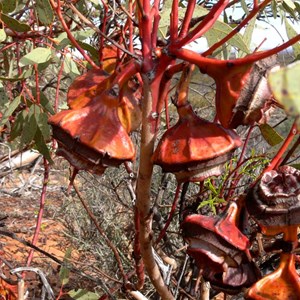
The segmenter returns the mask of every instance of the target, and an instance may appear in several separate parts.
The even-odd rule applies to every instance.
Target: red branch
[[[158,237],[155,242],[155,244],[158,244],[165,235],[168,228],[173,218],[177,205],[179,197],[181,190],[181,183],[178,183],[176,190],[174,199],[169,216],[164,227],[161,231]]]
[[[44,176],[42,190],[40,200],[40,206],[37,218],[37,220],[34,235],[32,241],[32,245],[36,245],[40,231],[42,223],[42,221],[44,210],[46,195],[47,187],[49,176],[49,165],[46,159],[44,157]],[[28,256],[26,266],[30,266],[33,257],[34,251],[34,249],[31,249]]]
[[[221,0],[217,2],[217,3],[210,11],[206,16],[202,22],[193,30],[177,43],[175,43],[175,44],[178,49],[190,43],[196,39],[200,37],[212,27],[220,15],[226,7],[229,2],[229,0]]]
[[[72,34],[64,19],[61,11],[61,7],[60,0],[57,1],[57,5],[54,4],[53,0],[50,1],[57,14],[58,17],[68,37],[71,42],[77,49],[90,65],[94,68],[99,69],[100,67],[96,65],[92,59],[90,57],[82,48],[76,40],[74,36]]]

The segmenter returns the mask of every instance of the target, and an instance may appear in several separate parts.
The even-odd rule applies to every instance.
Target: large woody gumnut
[[[185,218],[182,224],[183,236],[188,245],[187,253],[194,258],[196,265],[200,268],[205,279],[209,281],[217,289],[231,294],[238,293],[244,287],[249,287],[261,277],[259,271],[251,260],[249,251],[250,243],[247,237],[236,227],[238,212],[237,203],[231,202],[222,215],[218,216],[207,216],[196,214],[190,215]]]
[[[193,111],[190,105],[186,105],[178,107],[179,119],[176,125],[166,131],[162,137],[152,157],[154,163],[161,166],[164,172],[170,172],[174,173],[178,181],[184,181],[203,180],[208,177],[215,175],[220,175],[223,169],[225,162],[229,160],[234,150],[242,144],[240,139],[234,131],[225,129],[219,124],[210,122],[198,117]]]
[[[134,146],[126,130],[119,119],[118,112],[120,105],[118,98],[111,89],[97,97],[93,103],[82,108],[74,110],[65,110],[51,117],[49,121],[53,129],[53,135],[62,149],[58,149],[58,153],[62,155],[78,169],[88,169],[100,173],[101,167],[103,170],[108,166],[117,166],[126,161],[134,160],[135,152]],[[94,166],[90,169],[91,164]]]
[[[281,227],[300,224],[300,171],[290,166],[283,166],[265,173],[255,187],[250,190],[247,196],[246,206],[248,211],[257,222],[260,225],[264,228],[274,226]]]
[[[270,235],[276,235],[283,232],[282,252],[280,256],[280,263],[277,269],[260,280],[251,287],[247,292],[246,299],[259,300],[271,299],[274,300],[280,300],[284,299],[295,300],[299,299],[300,291],[300,279],[295,267],[295,255],[292,251],[298,246],[298,226],[300,223],[300,171],[290,166],[282,166],[276,170],[272,170],[264,173],[260,181],[248,193],[246,203],[247,209],[251,215],[261,227],[263,233]]]

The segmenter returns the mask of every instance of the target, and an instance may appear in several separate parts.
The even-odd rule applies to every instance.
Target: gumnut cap
[[[179,118],[177,124],[165,132],[160,141],[153,155],[152,159],[154,163],[161,166],[164,172],[170,172],[175,173],[177,179],[189,179],[193,178],[202,180],[213,175],[219,175],[222,171],[221,167],[230,157],[233,151],[242,144],[241,140],[233,130],[224,129],[220,124],[209,122],[197,116],[193,111],[190,105],[186,105],[178,108]]]
[[[262,226],[268,227],[269,226],[288,226],[300,224],[300,171],[290,166],[283,166],[265,173],[255,187],[248,192],[246,200],[246,207],[251,216]]]

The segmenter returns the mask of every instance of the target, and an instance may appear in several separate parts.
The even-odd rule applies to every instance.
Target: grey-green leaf
[[[79,300],[97,300],[99,299],[99,295],[95,293],[87,291],[88,290],[81,289],[77,289],[79,290],[72,290],[67,293],[74,299]]]
[[[262,134],[262,135],[266,141],[270,146],[274,146],[282,142],[283,141],[283,137],[272,127],[268,124],[262,124],[258,126],[260,127],[259,128]]]
[[[8,27],[13,30],[17,32],[27,32],[31,30],[30,26],[28,24],[24,23],[21,22],[16,19],[9,16],[3,13],[1,13],[1,18],[2,22],[4,22],[7,26]]]
[[[0,2],[2,6],[2,9],[3,13],[8,13],[13,12],[16,8],[17,4],[17,0],[1,0]]]
[[[64,265],[63,264],[60,270],[59,275],[59,276],[61,284],[64,285],[68,283],[69,281],[69,277],[70,269],[68,268]],[[70,248],[68,248],[65,253],[64,260],[65,263],[67,263],[71,257],[72,249]]]
[[[49,25],[53,22],[54,14],[53,16],[53,11],[51,6],[49,0],[36,0],[36,9],[38,17],[41,23],[42,23],[45,25]]]
[[[9,105],[5,111],[4,111],[0,124],[0,126],[2,126],[7,122],[9,118],[13,113],[17,107],[18,107],[21,102],[21,96],[17,96]]]
[[[49,141],[51,137],[50,130],[50,125],[48,123],[48,117],[46,113],[40,113],[37,119],[37,124],[42,134],[45,141]]]
[[[37,120],[40,109],[37,106],[33,104],[30,108],[29,112],[27,116],[24,121],[24,125],[21,137],[21,144],[26,145],[30,143],[33,139],[36,133],[37,127],[37,123],[36,118]]]
[[[37,128],[36,133],[34,138],[35,144],[35,148],[51,163],[53,163],[50,152],[48,148],[46,143],[45,142],[41,132],[39,128]]]
[[[21,135],[25,122],[25,120],[28,114],[27,110],[23,110],[18,114],[14,123],[12,127],[12,129],[10,133],[9,141],[13,141],[14,140]]]
[[[44,63],[50,60],[51,59],[51,55],[52,53],[50,48],[37,47],[30,52],[28,53],[20,59],[20,64],[21,68],[22,66],[38,64]]]
[[[285,25],[288,38],[290,39],[294,37],[298,34],[291,24],[290,23],[286,17],[285,20]],[[296,44],[295,42],[292,46],[294,53],[295,57],[298,57],[300,54],[300,44],[298,41]]]

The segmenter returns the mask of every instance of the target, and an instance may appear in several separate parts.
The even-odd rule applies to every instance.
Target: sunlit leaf
[[[296,31],[287,19],[286,17],[285,20],[285,25],[288,38],[290,39],[294,37],[298,34]],[[300,54],[300,43],[298,42],[292,45],[295,57],[298,57]]]
[[[42,23],[45,25],[49,25],[52,23],[54,15],[53,16],[53,11],[51,6],[49,0],[36,0],[36,9],[38,17],[41,23]]]
[[[99,299],[99,295],[95,293],[87,291],[83,289],[78,289],[80,290],[72,290],[68,292],[68,295],[72,297],[73,299],[80,300],[97,300]]]
[[[244,33],[242,37],[243,39],[243,41],[248,49],[250,49],[252,38],[255,26],[256,18],[252,18],[247,25],[247,26]],[[239,57],[241,57],[245,54],[244,53],[243,51],[239,51]]]
[[[295,117],[300,117],[300,86],[299,82],[300,68],[300,61],[296,61],[296,62],[289,65],[285,67],[278,69],[273,69],[269,74],[268,78],[270,87],[275,98],[279,103],[283,105],[287,113],[288,114]],[[300,123],[298,127],[300,129]]]
[[[76,64],[70,56],[66,55],[65,58],[64,68],[64,72],[74,78],[75,77],[76,77],[81,74],[80,73],[78,69]]]
[[[51,50],[52,49],[48,48],[37,47],[30,52],[28,53],[20,59],[20,64],[21,68],[23,66],[37,64],[45,63],[51,59]]]
[[[283,141],[283,137],[272,127],[268,124],[262,124],[258,126],[260,130],[262,135],[266,141],[270,146],[274,146],[282,142]]]
[[[4,29],[0,29],[0,43],[1,43],[6,40],[6,36],[7,37]]]
[[[23,23],[14,18],[11,17],[3,13],[1,13],[1,21],[5,23],[9,28],[17,32],[26,32],[31,30],[30,26],[25,23]]]

